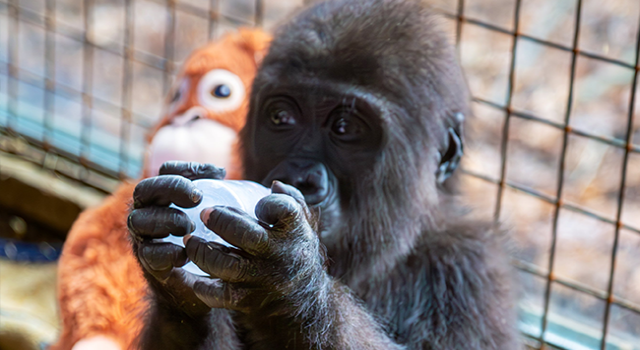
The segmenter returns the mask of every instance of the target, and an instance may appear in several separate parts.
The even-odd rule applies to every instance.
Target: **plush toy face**
[[[196,51],[187,59],[165,104],[165,116],[151,134],[145,167],[144,176],[156,176],[161,164],[169,160],[180,160],[210,163],[227,168],[229,178],[237,178],[240,173],[240,166],[237,160],[237,133],[244,126],[248,105],[249,90],[257,69],[258,64],[267,47],[270,37],[261,31],[246,29],[227,36]]]

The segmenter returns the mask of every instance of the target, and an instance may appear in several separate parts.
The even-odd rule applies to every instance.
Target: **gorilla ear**
[[[447,140],[445,145],[446,151],[440,154],[440,162],[436,174],[436,180],[438,184],[441,184],[450,177],[459,165],[463,152],[463,146],[461,134],[461,123],[464,118],[461,113],[456,114],[457,122],[459,122],[458,127],[448,127]]]

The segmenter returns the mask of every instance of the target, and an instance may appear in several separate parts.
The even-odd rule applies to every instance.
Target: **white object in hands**
[[[232,246],[215,233],[206,227],[200,218],[200,214],[203,209],[217,205],[221,205],[235,207],[246,212],[255,218],[255,207],[259,200],[271,193],[270,189],[251,181],[220,180],[204,179],[193,181],[194,185],[203,192],[203,198],[201,202],[198,206],[191,208],[181,208],[172,204],[171,207],[177,208],[186,213],[196,226],[195,230],[191,234],[212,242],[216,242],[228,246]],[[182,267],[189,272],[202,276],[209,276],[197,267],[192,261]],[[161,240],[164,242],[169,242],[184,247],[183,238],[171,235]]]
[[[114,340],[107,336],[101,335],[97,335],[89,338],[82,339],[75,343],[71,350],[122,350],[119,344]]]

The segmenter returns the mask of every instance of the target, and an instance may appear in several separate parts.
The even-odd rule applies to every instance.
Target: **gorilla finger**
[[[201,202],[203,195],[201,191],[187,178],[177,175],[163,175],[145,179],[140,182],[135,188],[133,196],[134,202],[134,208],[153,205],[158,206],[168,206],[171,202],[180,207],[187,208],[193,207],[197,205]]]
[[[317,217],[320,208],[309,208],[305,200],[304,196],[298,189],[293,186],[286,184],[277,180],[274,180],[271,187],[271,190],[273,194],[277,193],[281,194],[285,194],[290,196],[294,198],[303,209],[305,213],[308,220],[311,221],[315,214]],[[316,211],[315,213],[312,211]]]
[[[197,297],[209,307],[212,308],[223,308],[238,311],[244,311],[240,305],[248,293],[246,290],[232,287],[227,283],[220,280],[197,276],[197,280],[193,284],[192,288]]]
[[[174,301],[179,303],[179,308],[193,315],[206,313],[211,309],[194,294],[193,289],[193,285],[200,278],[205,278],[203,277],[194,275],[183,269],[179,268],[172,268],[169,272],[167,277],[164,282],[164,288],[171,291],[175,295],[184,297],[174,298]],[[196,297],[194,298],[190,297],[191,294]]]
[[[257,221],[244,211],[233,207],[217,206],[204,209],[201,213],[200,216],[205,225],[226,241],[232,245],[242,249],[251,254],[263,253],[267,250],[269,243],[269,239],[268,232]]]
[[[276,193],[263,198],[257,203],[255,211],[256,217],[260,220],[270,225],[279,226],[288,226],[292,224],[296,221],[304,218],[304,207],[292,196],[284,194]]]
[[[159,171],[159,175],[179,175],[187,178],[191,180],[202,179],[215,179],[222,180],[226,175],[226,171],[224,168],[218,167],[212,164],[192,162],[176,161],[169,161],[162,164]]]
[[[301,192],[296,188],[294,186],[288,185],[282,182],[275,180],[272,184],[271,189],[272,193],[286,194],[292,197],[302,206],[306,206],[305,198]]]
[[[201,269],[212,277],[216,277],[228,282],[236,282],[245,281],[256,275],[254,273],[249,273],[251,263],[245,258],[238,254],[236,249],[230,248],[214,242],[207,242],[199,237],[187,236],[185,246],[186,254],[190,261],[194,262]]]
[[[128,218],[127,224],[130,231],[135,236],[146,238],[161,238],[166,237],[170,234],[177,236],[183,236],[195,230],[195,223],[189,219],[188,215],[180,210],[175,208],[163,207],[149,207],[149,208],[133,209]]]
[[[158,280],[165,282],[169,276],[174,267],[181,267],[185,265],[188,260],[185,250],[181,247],[170,243],[160,243],[142,242],[138,251],[138,257],[144,269],[154,276]]]

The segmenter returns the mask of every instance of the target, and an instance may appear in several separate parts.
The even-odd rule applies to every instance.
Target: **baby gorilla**
[[[254,82],[247,124],[241,134],[245,177],[271,187],[273,194],[263,199],[256,208],[257,220],[233,208],[216,207],[202,211],[202,220],[237,250],[191,237],[184,249],[168,243],[153,243],[152,238],[188,234],[194,226],[184,214],[167,206],[171,203],[190,208],[202,198],[190,181],[199,178],[223,178],[222,170],[212,166],[187,163],[167,163],[159,176],[140,182],[134,194],[134,208],[128,220],[134,248],[149,282],[153,301],[140,342],[143,349],[518,349],[510,286],[511,274],[501,235],[488,223],[467,220],[442,186],[458,165],[462,152],[462,123],[469,110],[469,98],[462,72],[444,35],[435,28],[433,16],[417,1],[379,0],[346,1],[338,0],[316,4],[280,27]],[[178,268],[190,259],[217,280],[193,276]]]

